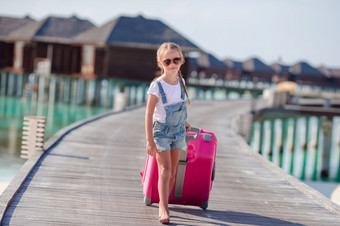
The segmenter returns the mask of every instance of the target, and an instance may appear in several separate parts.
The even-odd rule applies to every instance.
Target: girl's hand
[[[147,142],[147,148],[146,146],[147,151],[147,155],[148,154],[152,156],[155,157],[156,153],[157,153],[157,149],[156,145],[154,141],[150,142]]]
[[[185,122],[186,132],[191,131],[191,126],[188,122],[187,124],[187,121]]]

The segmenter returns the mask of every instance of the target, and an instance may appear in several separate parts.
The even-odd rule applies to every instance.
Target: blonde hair
[[[177,50],[180,55],[180,56],[183,60],[184,63],[184,58],[183,53],[180,47],[180,46],[175,43],[169,42],[165,42],[158,48],[157,53],[157,62],[159,62],[161,61],[161,57],[165,50]],[[181,74],[180,70],[178,70],[178,74],[177,75],[181,84],[184,89],[184,91],[188,99],[188,103],[190,106],[190,101],[185,84],[184,84],[182,75]],[[164,70],[162,67],[161,69],[161,74],[165,73],[164,72]],[[157,77],[153,80],[155,80],[159,77]]]

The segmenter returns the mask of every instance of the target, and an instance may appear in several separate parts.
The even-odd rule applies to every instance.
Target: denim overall
[[[160,123],[162,122],[155,121],[153,125],[153,135],[158,151],[160,152],[164,150],[186,150],[186,133],[185,122],[187,118],[187,111],[186,106],[184,100],[185,96],[184,95],[184,88],[180,83],[181,91],[181,98],[183,101],[176,104],[165,106],[164,107],[166,114],[166,119],[165,123]],[[158,85],[162,100],[162,103],[165,104],[167,103],[166,95],[160,81],[156,81],[157,85]]]

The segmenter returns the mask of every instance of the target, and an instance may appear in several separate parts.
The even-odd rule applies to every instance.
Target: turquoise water
[[[49,139],[54,134],[61,129],[77,121],[102,113],[113,110],[110,108],[88,106],[81,106],[74,104],[72,105],[61,103],[50,104],[46,103],[39,103],[36,101],[31,101],[16,97],[0,96],[0,182],[10,182],[26,160],[20,158],[21,142],[23,119],[24,115],[31,115],[46,116],[46,122],[45,141]]]

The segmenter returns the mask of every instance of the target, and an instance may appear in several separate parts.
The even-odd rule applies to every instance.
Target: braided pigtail
[[[181,84],[184,89],[184,91],[188,99],[188,104],[190,107],[191,104],[187,91],[186,87],[183,81],[183,78],[180,71],[178,71],[178,76]]]

